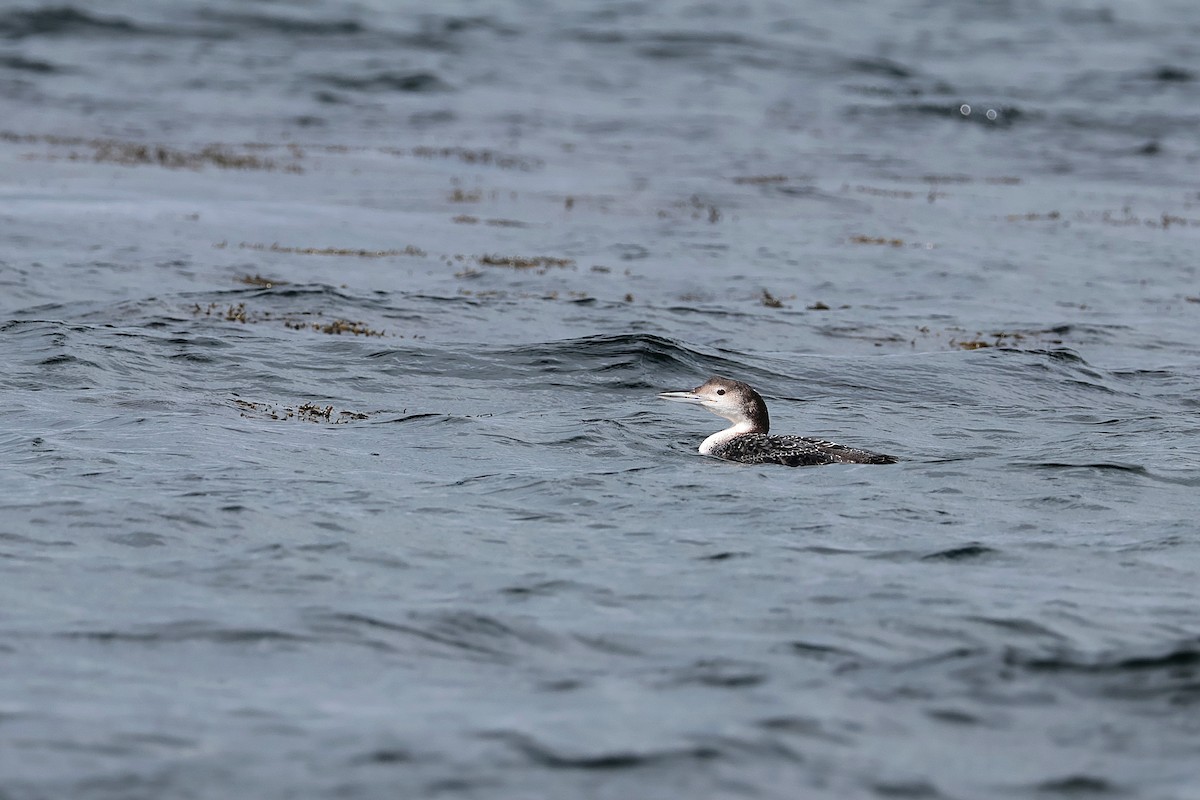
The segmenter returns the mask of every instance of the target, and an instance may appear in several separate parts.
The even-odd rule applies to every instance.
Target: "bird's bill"
[[[662,392],[658,394],[659,398],[672,401],[699,404],[703,402],[703,397],[690,390],[682,390],[678,391],[672,391]]]

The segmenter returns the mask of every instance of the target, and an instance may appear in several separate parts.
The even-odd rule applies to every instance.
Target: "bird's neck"
[[[739,436],[750,433],[762,433],[758,426],[746,419],[707,437],[700,445],[699,450],[701,454],[708,455],[718,448],[726,444],[733,439]]]

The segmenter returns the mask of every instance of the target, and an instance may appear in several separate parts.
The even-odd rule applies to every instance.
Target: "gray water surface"
[[[492,3],[272,3],[123,1],[99,6],[27,3],[0,8],[0,739],[0,798],[333,797],[1200,798],[1200,294],[1196,258],[1200,236],[1200,12],[1190,4],[990,3]],[[694,449],[723,420],[654,398],[716,373],[748,381],[767,397],[776,432],[813,435],[902,457],[896,466],[756,467],[703,459]]]

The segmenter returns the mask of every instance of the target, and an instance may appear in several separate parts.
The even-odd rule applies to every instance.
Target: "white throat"
[[[699,445],[699,453],[703,455],[710,455],[714,450],[741,435],[753,432],[754,426],[749,420],[745,420],[709,436]]]

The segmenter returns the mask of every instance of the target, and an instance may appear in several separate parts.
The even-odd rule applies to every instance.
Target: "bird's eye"
[[[716,392],[717,395],[723,395],[727,392],[726,391],[725,389],[717,389]]]

